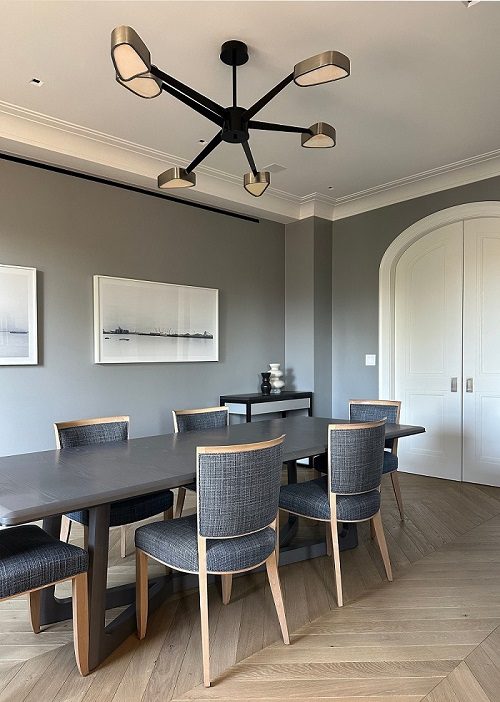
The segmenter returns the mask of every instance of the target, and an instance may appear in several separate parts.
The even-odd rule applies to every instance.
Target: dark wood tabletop
[[[263,441],[285,434],[284,460],[289,461],[322,453],[327,450],[327,424],[348,421],[328,418],[296,417],[274,419],[245,424],[236,424],[220,429],[139,438],[126,441],[69,449],[44,451],[0,458],[0,524],[13,525],[67,512],[156,492],[190,483],[194,480],[196,469],[196,447],[207,445],[230,445]],[[422,433],[426,430],[419,426],[386,424],[386,439]]]

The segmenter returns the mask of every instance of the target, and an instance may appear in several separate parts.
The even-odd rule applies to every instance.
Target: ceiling
[[[154,188],[157,174],[172,165],[187,165],[203,146],[198,140],[210,140],[218,128],[166,94],[146,102],[117,86],[109,55],[110,33],[115,25],[128,24],[136,29],[150,49],[155,65],[223,104],[231,104],[231,70],[218,59],[220,44],[229,39],[241,39],[249,45],[250,61],[238,71],[238,103],[248,107],[291,71],[296,62],[327,49],[339,50],[351,57],[352,73],[348,79],[318,87],[300,88],[292,84],[259,113],[257,119],[307,126],[322,119],[337,128],[337,147],[329,150],[302,150],[299,135],[252,132],[251,145],[259,169],[276,162],[287,169],[272,175],[272,189],[257,201],[242,190],[242,175],[248,168],[241,146],[222,143],[198,170],[198,185],[185,196],[287,220],[341,203],[480,162],[500,162],[500,2],[482,2],[468,9],[462,2],[194,2],[0,1],[0,58],[3,68],[0,92],[0,150]],[[34,76],[45,82],[40,88],[29,84]]]

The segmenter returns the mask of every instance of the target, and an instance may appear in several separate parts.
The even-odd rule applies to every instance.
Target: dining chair
[[[220,406],[222,407],[214,407],[197,409],[177,410],[172,410],[174,429],[175,433],[179,433],[189,431],[206,430],[224,427],[229,424],[229,412],[228,407]],[[175,518],[181,517],[187,490],[196,491],[196,483],[194,482],[184,486],[179,487],[178,492],[175,510]]]
[[[125,441],[129,438],[129,416],[124,416],[109,417],[58,422],[54,424],[57,449],[65,449],[110,442]],[[122,559],[127,556],[126,526],[162,513],[165,520],[171,519],[173,510],[173,492],[168,490],[158,493],[136,497],[111,504],[110,515],[110,527],[120,526],[120,552]],[[87,549],[89,515],[88,508],[63,515],[63,520],[61,530],[61,540],[68,542],[73,521],[82,524],[84,528],[84,545]]]
[[[382,476],[385,432],[385,420],[376,422],[344,424],[330,424],[328,428],[328,475],[316,479],[282,486],[280,494],[280,509],[299,516],[327,523],[327,535],[328,553],[333,556],[338,607],[343,604],[338,528],[338,523],[356,523],[371,520],[388,579],[392,582],[392,571],[381,518],[380,507],[381,498],[380,485]]]
[[[28,593],[32,629],[36,635],[40,632],[40,603],[41,591],[68,579],[72,579],[72,596],[74,647],[77,666],[82,676],[89,674],[89,634],[87,577],[88,561],[88,554],[84,549],[62,542],[35,525],[24,525],[5,529],[0,532],[0,601]]]
[[[380,420],[385,418],[387,423],[399,424],[400,416],[401,402],[393,400],[349,400],[349,418],[354,421],[359,422],[363,422]],[[398,471],[398,458],[397,454],[398,444],[398,439],[386,440],[384,455],[383,474],[390,474],[393,488],[401,520],[404,521],[404,510]]]
[[[278,506],[282,464],[282,447],[284,435],[274,440],[243,445],[198,447],[196,453],[197,469],[197,513],[168,522],[149,524],[138,528],[135,535],[137,578],[136,596],[137,628],[140,640],[146,635],[148,608],[148,558],[152,558],[175,570],[198,574],[204,686],[210,687],[208,604],[207,574],[227,576],[251,570],[265,563],[270,586],[284,642],[289,644],[289,638],[278,572]]]

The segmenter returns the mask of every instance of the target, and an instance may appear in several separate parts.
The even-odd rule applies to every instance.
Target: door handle
[[[467,378],[466,381],[466,392],[471,393],[473,392],[473,378]]]
[[[458,390],[458,378],[456,377],[452,377],[451,380],[451,392],[455,392],[455,394]]]

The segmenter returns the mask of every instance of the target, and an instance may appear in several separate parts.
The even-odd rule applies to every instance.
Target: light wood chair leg
[[[393,580],[391,565],[384,532],[380,511],[371,519],[375,530],[376,538],[385,568],[387,577],[389,581]]]
[[[405,520],[403,503],[401,491],[400,487],[399,476],[397,471],[393,471],[390,475],[394,492],[400,515],[401,521]]]
[[[286,644],[290,643],[282,594],[278,572],[276,552],[273,552],[266,561],[266,568],[270,586],[277,614],[284,642]]]
[[[331,526],[329,522],[326,522],[326,545],[327,555],[331,557],[333,552],[332,538],[331,533]]]
[[[199,591],[200,607],[201,629],[202,647],[203,669],[203,682],[205,687],[210,687],[211,683],[210,676],[209,628],[208,611],[208,595],[207,576],[206,572],[199,572]]]
[[[127,528],[124,524],[120,528],[120,554],[121,558],[125,558],[127,555]]]
[[[342,607],[343,605],[342,583],[341,574],[340,555],[338,534],[337,521],[336,519],[332,519],[330,523],[333,555],[337,601],[338,607]]]
[[[29,603],[31,624],[33,632],[36,634],[40,633],[40,608],[41,590],[36,590],[29,593]]]
[[[183,487],[179,487],[178,492],[175,511],[175,518],[180,518],[182,515],[183,508],[187,490]]]
[[[148,614],[148,555],[136,547],[136,609],[137,635],[139,639],[143,639],[146,635]]]
[[[224,605],[229,604],[231,596],[232,588],[232,581],[233,577],[232,574],[221,575],[222,591],[222,601]]]
[[[74,644],[76,663],[81,675],[86,676],[89,672],[89,622],[88,599],[88,590],[87,573],[82,573],[72,578],[72,596]]]
[[[70,519],[63,514],[61,523],[60,540],[68,544],[70,535],[72,523]]]

